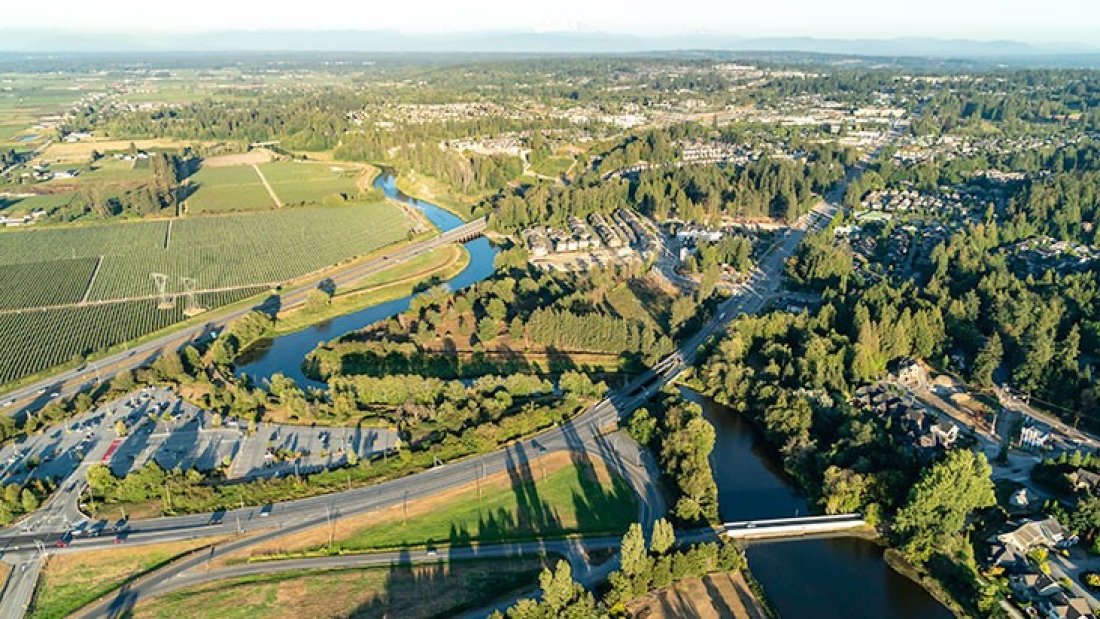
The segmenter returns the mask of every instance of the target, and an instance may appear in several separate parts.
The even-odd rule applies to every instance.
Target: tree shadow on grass
[[[441,559],[433,563],[414,565],[408,551],[404,551],[391,566],[380,595],[360,605],[346,616],[356,618],[411,617],[449,617],[478,607],[488,601],[522,588],[528,588],[537,581],[537,575],[541,565],[534,566],[530,569],[495,569],[496,561],[480,560],[488,569],[476,569],[474,563],[462,562],[456,567]]]
[[[580,492],[574,492],[572,497],[579,530],[587,533],[614,534],[625,532],[628,525],[636,519],[636,513],[624,510],[624,506],[633,506],[633,491],[622,475],[627,465],[602,435],[591,429],[592,438],[587,442],[583,440],[574,423],[568,423],[563,428],[571,459],[577,471]],[[598,479],[592,449],[612,475],[612,482],[609,488]]]

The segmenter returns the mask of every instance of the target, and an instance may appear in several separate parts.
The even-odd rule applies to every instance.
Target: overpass
[[[843,531],[867,526],[867,522],[863,519],[862,514],[853,514],[813,516],[723,523],[721,535],[731,539],[745,540],[794,537]]]

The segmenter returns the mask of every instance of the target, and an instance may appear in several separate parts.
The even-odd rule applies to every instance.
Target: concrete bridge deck
[[[784,537],[793,537],[841,531],[868,526],[861,514],[844,514],[842,515],[813,516],[747,521],[729,522],[722,525],[722,535],[734,539],[754,539]]]

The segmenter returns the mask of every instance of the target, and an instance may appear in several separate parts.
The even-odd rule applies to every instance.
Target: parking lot
[[[383,428],[330,428],[259,423],[254,434],[249,434],[246,422],[231,418],[216,426],[212,414],[182,400],[166,388],[150,388],[134,392],[104,406],[71,419],[63,426],[53,426],[18,443],[13,443],[0,448],[0,479],[4,483],[24,483],[31,478],[65,480],[83,464],[106,463],[115,476],[122,477],[152,460],[166,470],[192,468],[205,472],[227,466],[228,478],[250,478],[314,472],[345,464],[349,452],[354,450],[361,460],[395,447],[396,432]],[[125,436],[117,437],[115,426],[121,419],[129,429]]]

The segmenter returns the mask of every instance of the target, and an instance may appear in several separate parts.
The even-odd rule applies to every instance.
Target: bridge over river
[[[721,532],[723,536],[733,539],[745,540],[771,538],[785,538],[836,532],[865,527],[867,524],[861,514],[844,514],[838,515],[811,516],[723,523]]]

